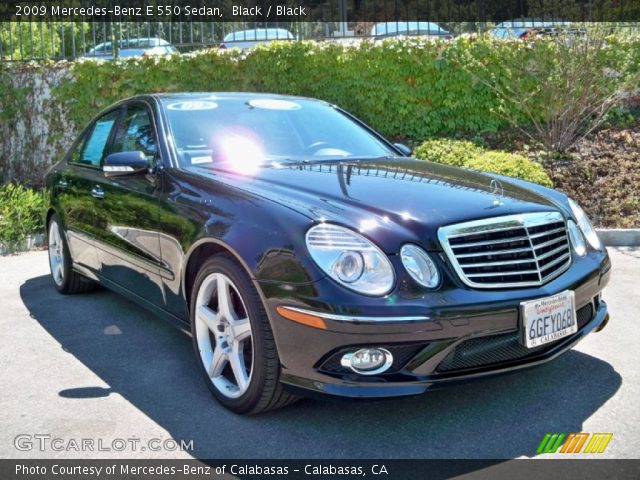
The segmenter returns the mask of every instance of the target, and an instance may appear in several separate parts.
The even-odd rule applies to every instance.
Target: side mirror
[[[412,153],[412,149],[407,146],[407,145],[400,143],[394,143],[394,146],[405,156],[409,157]]]
[[[124,152],[112,153],[106,157],[103,166],[103,171],[106,176],[117,176],[139,174],[147,171],[149,167],[149,163],[143,152],[139,151],[126,151]]]

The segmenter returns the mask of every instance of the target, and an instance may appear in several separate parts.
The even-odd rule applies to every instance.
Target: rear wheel
[[[232,258],[226,255],[216,255],[204,263],[195,280],[191,298],[191,326],[193,341],[199,369],[205,377],[208,387],[217,400],[226,407],[238,413],[254,414],[281,407],[294,401],[297,398],[285,391],[279,381],[280,364],[270,325],[260,297],[247,274]]]
[[[71,294],[85,292],[94,289],[97,284],[76,272],[72,268],[72,259],[60,220],[58,216],[54,214],[49,221],[48,232],[48,250],[51,275],[56,288],[60,293],[67,294]]]

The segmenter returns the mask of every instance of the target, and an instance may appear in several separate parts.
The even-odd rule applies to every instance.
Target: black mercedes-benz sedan
[[[609,317],[600,293],[609,280],[611,263],[584,210],[562,193],[521,180],[412,159],[406,146],[392,143],[340,108],[318,100],[266,94],[191,93],[136,96],[111,106],[92,120],[63,159],[48,172],[46,217],[51,271],[55,287],[63,294],[82,292],[99,283],[128,297],[169,320],[191,335],[198,367],[213,395],[225,406],[239,413],[256,413],[286,405],[303,393],[353,397],[381,397],[417,394],[446,383],[541,364],[568,350],[588,333],[602,329]]]

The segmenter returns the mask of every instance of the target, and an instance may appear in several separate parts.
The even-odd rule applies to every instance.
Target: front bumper
[[[610,277],[610,263],[605,253],[592,258],[540,288],[481,292],[456,286],[418,297],[401,289],[384,299],[370,299],[353,307],[354,299],[341,298],[333,283],[328,279],[302,286],[261,285],[282,365],[281,382],[291,390],[305,394],[310,393],[348,397],[385,397],[417,394],[448,383],[516,370],[545,363],[571,348],[589,333],[603,327],[608,319],[607,305],[599,296]],[[519,306],[521,301],[548,296],[567,289],[574,290],[579,330],[574,334],[534,350],[528,350],[518,344],[520,319]],[[345,350],[366,346],[379,346],[391,349],[398,360],[388,372],[374,376],[358,375],[335,362]],[[283,304],[320,312],[330,312],[325,319],[326,329],[313,328],[284,318],[275,310]],[[339,298],[348,308],[335,308],[319,302],[319,298]],[[367,321],[372,317],[386,317],[386,322]]]

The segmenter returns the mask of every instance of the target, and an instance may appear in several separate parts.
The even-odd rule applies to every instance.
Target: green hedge
[[[546,85],[530,75],[518,75],[516,65],[535,65],[554,55],[554,42],[544,38],[529,42],[495,41],[488,37],[461,37],[451,41],[435,41],[421,38],[389,39],[379,42],[366,41],[354,46],[324,42],[276,42],[243,52],[210,50],[168,57],[150,57],[123,59],[114,62],[85,59],[69,62],[32,64],[0,63],[0,182],[10,180],[40,184],[43,172],[69,147],[73,137],[98,111],[116,101],[140,93],[188,91],[247,91],[270,92],[316,97],[336,104],[356,115],[389,138],[421,141],[427,138],[498,130],[506,126],[505,109],[509,109],[509,118],[528,122],[515,104],[506,104],[484,80],[522,82],[532,101]],[[615,89],[632,71],[640,69],[640,39],[611,38],[598,61]],[[505,76],[504,71],[516,71],[515,75]],[[42,166],[31,165],[35,158]]]
[[[275,42],[247,52],[213,50],[172,57],[153,57],[126,59],[113,62],[80,61],[73,63],[74,83],[64,85],[56,92],[60,100],[68,103],[73,121],[80,126],[100,108],[125,97],[144,92],[207,91],[251,91],[283,93],[321,98],[335,103],[357,115],[386,136],[417,139],[460,132],[495,131],[506,125],[500,112],[505,106],[492,90],[477,78],[504,77],[504,70],[510,63],[521,66],[523,57],[533,65],[553,55],[554,43],[543,38],[534,43],[497,41],[485,36],[444,41],[416,38],[392,39],[374,43],[366,41],[354,46],[329,43],[301,42]],[[601,56],[602,66],[620,72],[639,67],[640,59],[640,40],[613,38]],[[534,94],[545,86],[540,84],[527,84],[525,88]],[[523,75],[523,81],[531,82],[531,78]]]
[[[468,141],[461,141],[449,139],[428,140],[414,150],[414,157],[440,163],[496,173],[503,175],[519,178],[546,186],[553,186],[551,180],[541,165],[521,155],[507,152],[486,150]]]

